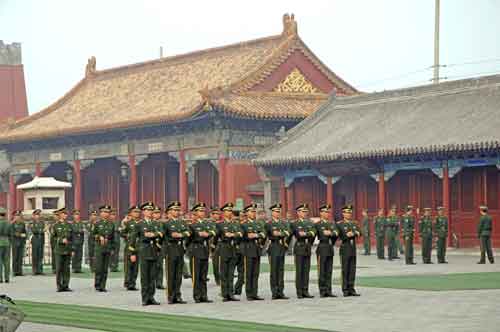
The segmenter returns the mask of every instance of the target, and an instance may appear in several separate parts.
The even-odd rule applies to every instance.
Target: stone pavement
[[[243,297],[241,302],[222,303],[217,295],[219,290],[211,280],[209,284],[209,297],[217,301],[211,304],[193,304],[189,279],[183,283],[183,297],[190,302],[185,305],[163,305],[152,307],[140,307],[140,292],[127,292],[121,288],[122,279],[109,279],[109,293],[96,293],[92,288],[92,279],[71,278],[71,286],[75,291],[71,293],[56,293],[54,276],[35,277],[29,276],[14,279],[12,284],[2,284],[2,291],[17,299],[45,302],[103,306],[121,309],[259,322],[340,331],[481,331],[496,331],[500,323],[500,317],[498,313],[498,300],[500,296],[500,290],[444,291],[438,292],[358,287],[361,298],[345,298],[321,299],[317,296],[310,300],[299,300],[294,297],[294,271],[286,272],[286,294],[292,298],[287,301],[270,301],[268,273],[263,274],[260,279],[260,295],[265,297],[266,301],[248,302]],[[377,260],[375,256],[358,256],[358,276],[376,276],[422,274],[438,274],[472,272],[500,272],[500,264],[476,265],[477,256],[452,254],[448,258],[449,264],[442,264],[406,266],[401,259],[392,262]],[[318,295],[316,280],[316,271],[311,271],[311,288],[313,295]],[[43,331],[26,326],[21,329],[22,332]],[[156,295],[159,301],[165,303],[165,294],[161,292]],[[50,331],[69,331],[58,327]],[[339,286],[335,285],[335,293],[340,294]],[[335,259],[335,265],[338,265],[338,255]],[[338,267],[334,277],[338,278]],[[420,256],[415,261],[420,262]],[[286,263],[291,263],[290,257]]]

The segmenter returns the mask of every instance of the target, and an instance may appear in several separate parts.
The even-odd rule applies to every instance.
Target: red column
[[[9,221],[12,214],[12,213],[16,208],[16,186],[15,179],[14,175],[11,174],[9,177],[9,208],[8,215]]]
[[[448,245],[451,245],[452,237],[451,238],[452,232],[451,214],[450,211],[451,210],[450,203],[450,194],[449,173],[448,166],[444,166],[443,169],[443,177],[442,181],[443,189],[442,187],[443,199],[443,206],[446,212],[445,212],[448,219]]]
[[[384,174],[382,171],[380,174],[379,172],[378,191],[378,207],[380,208],[384,208],[385,210],[385,183]]]
[[[135,155],[131,154],[129,154],[129,202],[130,206],[134,205],[138,203],[137,192],[137,169],[135,161]]]
[[[75,160],[74,163],[74,208],[80,210],[81,208],[81,161],[79,160]]]
[[[280,202],[282,205],[282,217],[285,217],[286,214],[287,208],[286,196],[287,190],[285,186],[284,179],[281,179],[280,184]]]
[[[183,211],[186,212],[188,207],[188,184],[186,164],[185,158],[185,154],[184,150],[180,150],[182,151],[179,151],[179,200],[181,204]]]
[[[287,210],[287,212],[291,213],[293,215],[294,204],[293,189],[292,184],[290,184],[287,189],[286,192]]]
[[[227,197],[226,196],[226,166],[227,160],[224,156],[219,156],[218,163],[219,169],[218,180],[219,202],[219,206],[222,207],[226,202]]]
[[[333,184],[332,177],[327,177],[327,181],[326,196],[327,203],[334,207],[333,188]]]
[[[40,177],[42,176],[41,166],[40,162],[36,162],[35,165],[35,176]]]

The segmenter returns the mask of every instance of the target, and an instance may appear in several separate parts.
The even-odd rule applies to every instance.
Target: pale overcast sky
[[[426,83],[432,77],[434,17],[434,0],[346,0],[298,1],[292,0],[214,1],[82,0],[0,0],[0,40],[22,43],[30,113],[39,111],[59,98],[83,77],[85,65],[89,56],[96,56],[98,70],[152,59],[159,56],[159,47],[164,46],[164,55],[172,55],[277,34],[282,31],[282,15],[287,12],[295,13],[300,36],[322,61],[345,80],[363,91],[381,90]],[[441,63],[451,65],[442,69],[442,76],[452,79],[496,73],[500,73],[500,0],[441,0]]]

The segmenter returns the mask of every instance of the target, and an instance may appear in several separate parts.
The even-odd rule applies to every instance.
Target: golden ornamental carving
[[[308,93],[310,94],[319,93],[318,89],[314,87],[310,81],[305,78],[303,74],[295,67],[281,83],[277,85],[273,91],[277,92],[290,93]]]

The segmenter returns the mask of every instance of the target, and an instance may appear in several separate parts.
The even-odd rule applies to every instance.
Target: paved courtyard
[[[223,303],[217,295],[219,290],[212,279],[209,284],[209,296],[216,302],[211,304],[197,304],[193,303],[189,279],[183,282],[183,296],[189,303],[185,305],[166,305],[164,292],[157,293],[157,299],[162,302],[161,306],[141,307],[139,292],[127,292],[121,287],[122,279],[109,279],[108,293],[96,293],[92,287],[92,279],[84,278],[72,278],[71,283],[74,293],[55,293],[55,278],[51,275],[39,277],[26,276],[17,278],[10,284],[2,284],[2,291],[8,294],[14,299],[44,302],[100,306],[122,309],[258,322],[339,331],[492,331],[499,330],[500,320],[498,301],[500,297],[500,290],[440,291],[424,291],[361,287],[356,288],[363,295],[359,298],[337,298],[319,299],[316,281],[316,271],[311,271],[311,289],[316,298],[309,300],[299,300],[295,298],[294,285],[294,271],[286,272],[286,294],[292,298],[287,301],[270,301],[268,272],[260,277],[260,294],[267,300],[258,302],[247,302],[243,296],[241,302]],[[377,260],[375,256],[358,256],[358,276],[378,276],[457,273],[472,272],[500,272],[500,264],[476,265],[478,257],[467,252],[450,252],[447,266],[442,264],[406,266],[402,260],[390,262]],[[21,332],[48,331],[61,331],[84,332],[89,330],[27,324],[19,328]],[[340,294],[339,285],[335,285],[335,293]],[[339,268],[335,272],[335,278],[339,278]],[[338,257],[335,257],[335,265],[338,265]],[[415,260],[420,263],[420,256]],[[287,262],[292,263],[291,256]]]

